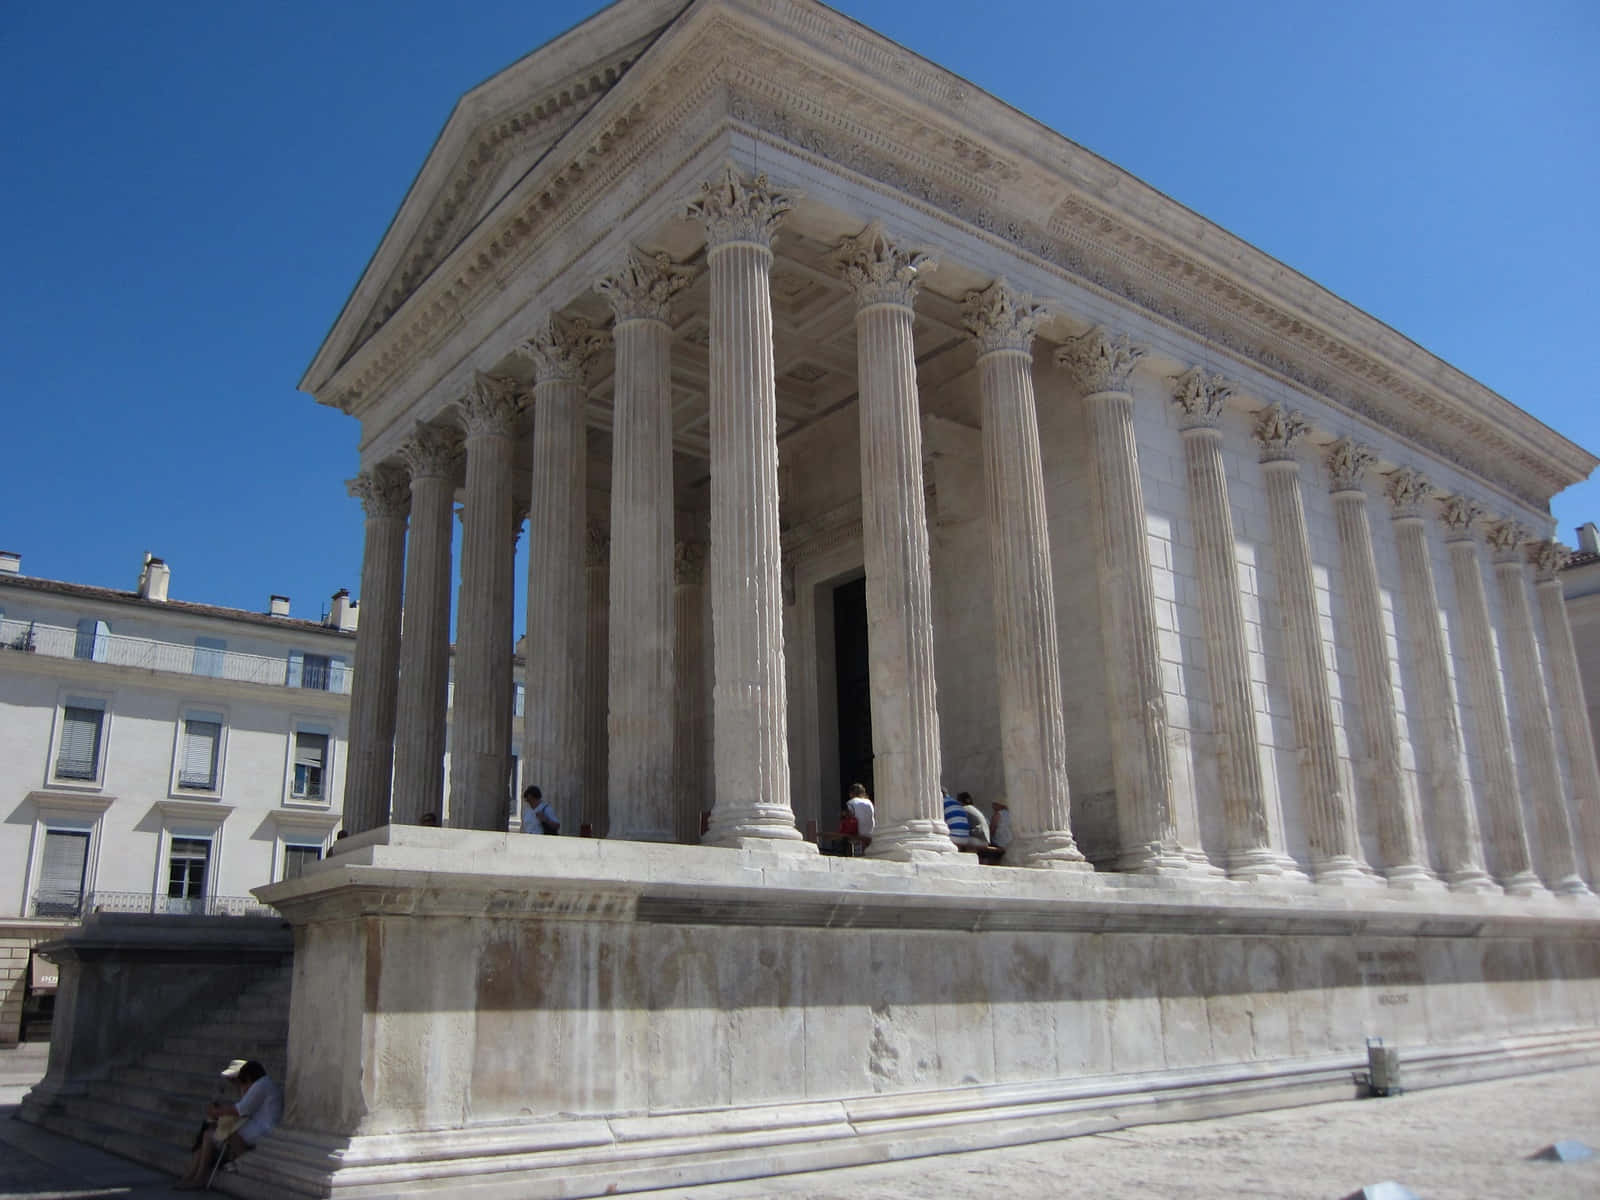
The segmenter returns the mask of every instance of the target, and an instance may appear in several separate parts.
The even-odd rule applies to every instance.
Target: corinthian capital
[[[1173,381],[1173,398],[1181,413],[1179,426],[1184,430],[1217,428],[1227,400],[1233,395],[1232,389],[1221,376],[1208,373],[1196,366]]]
[[[1031,297],[1016,291],[1001,277],[985,290],[969,292],[965,298],[962,315],[963,324],[977,341],[980,356],[1002,351],[1010,351],[1029,355],[1038,325],[1047,312],[1044,308],[1033,303]]]
[[[422,478],[453,477],[458,465],[462,448],[461,436],[457,430],[424,424],[419,420],[411,437],[402,444],[399,452],[404,459],[413,482]]]
[[[750,182],[731,164],[726,164],[718,178],[703,184],[700,197],[687,206],[686,216],[703,223],[707,231],[707,244],[712,248],[734,242],[748,242],[770,248],[776,228],[799,197],[798,193],[781,193],[771,189],[766,174],[759,174]]]
[[[537,383],[560,381],[582,383],[589,359],[605,344],[604,335],[594,330],[585,318],[567,318],[552,314],[535,332],[516,347],[516,352],[533,363]]]
[[[1376,454],[1369,448],[1347,437],[1337,440],[1329,449],[1325,460],[1330,478],[1330,490],[1335,493],[1349,491],[1360,491],[1367,471],[1377,460]]]
[[[1552,539],[1536,542],[1532,549],[1532,557],[1536,572],[1536,580],[1541,583],[1547,583],[1555,581],[1557,573],[1566,566],[1572,555],[1570,548]]]
[[[1255,438],[1262,449],[1261,462],[1294,460],[1294,445],[1311,428],[1302,414],[1279,403],[1274,403],[1261,411],[1256,420],[1253,431]]]
[[[383,462],[346,481],[347,493],[360,501],[368,519],[406,517],[410,504],[409,479],[403,469]]]
[[[1126,335],[1113,336],[1103,327],[1097,327],[1082,336],[1065,342],[1057,352],[1057,362],[1073,374],[1087,396],[1103,392],[1127,392],[1128,378],[1146,351],[1131,344]]]
[[[598,280],[594,286],[596,292],[608,300],[619,323],[632,320],[652,320],[664,322],[669,318],[672,297],[690,283],[692,271],[673,263],[669,255],[662,253],[651,255],[636,249],[630,249],[625,256],[622,267],[617,273]]]
[[[475,372],[472,384],[457,404],[467,436],[510,436],[514,431],[517,417],[521,409],[522,386],[516,379]]]
[[[1410,467],[1402,467],[1389,475],[1385,487],[1385,492],[1392,508],[1394,519],[1411,518],[1421,518],[1426,500],[1434,493],[1434,486],[1420,471]]]
[[[675,545],[674,566],[674,575],[676,586],[700,586],[703,582],[708,548],[704,542],[694,541],[677,541]]]
[[[1486,532],[1486,540],[1493,551],[1496,563],[1523,562],[1523,547],[1530,539],[1529,531],[1513,519],[1504,519],[1488,525]]]
[[[1466,496],[1456,495],[1444,499],[1441,504],[1440,517],[1451,541],[1470,540],[1472,533],[1472,527],[1484,514],[1484,509],[1474,500]]]
[[[903,249],[891,242],[881,223],[873,222],[859,235],[845,239],[835,248],[830,261],[852,288],[859,307],[877,304],[895,304],[910,307],[924,276],[937,268],[936,262],[925,253]]]
[[[610,557],[610,540],[608,527],[598,522],[590,520],[586,527],[585,554],[585,567],[604,569],[609,566]]]

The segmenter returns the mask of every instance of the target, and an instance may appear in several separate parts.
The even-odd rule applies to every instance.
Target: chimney
[[[170,569],[162,559],[154,557],[147,553],[139,579],[138,593],[140,598],[155,602],[165,603],[168,598],[168,592],[170,581]]]
[[[358,613],[358,604],[350,600],[348,589],[341,588],[332,596],[327,624],[334,629],[347,632],[353,632],[357,629]]]
[[[290,614],[290,597],[273,594],[269,598],[268,615],[287,618]]]
[[[0,575],[19,575],[21,557],[19,553],[8,551],[0,551]]]
[[[1580,551],[1591,553],[1600,553],[1600,531],[1594,522],[1587,522],[1577,528],[1577,535]],[[3,569],[4,556],[0,554],[0,569]]]

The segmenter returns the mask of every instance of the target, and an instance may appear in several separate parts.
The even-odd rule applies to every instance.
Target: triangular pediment
[[[457,103],[311,369],[334,370],[360,348],[563,136],[622,79],[640,56],[690,4],[690,0],[621,0],[474,88]]]

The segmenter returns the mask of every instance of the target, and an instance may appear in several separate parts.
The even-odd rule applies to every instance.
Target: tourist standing
[[[544,835],[558,835],[560,828],[559,819],[550,801],[544,798],[539,787],[531,785],[523,791],[521,806],[521,826],[524,833]]]

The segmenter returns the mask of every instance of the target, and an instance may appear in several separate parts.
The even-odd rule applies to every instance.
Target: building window
[[[90,618],[84,618],[77,621],[74,649],[74,658],[99,662],[106,662],[109,638],[109,628],[106,622]]]
[[[287,679],[287,686],[326,691],[331,689],[334,660],[329,656],[296,651],[290,654]]]
[[[35,917],[76,917],[80,915],[87,867],[90,836],[89,832],[48,829],[45,833],[39,882],[35,895]]]
[[[174,836],[171,841],[167,895],[169,899],[204,902],[211,845],[210,839]]]
[[[179,788],[217,791],[222,733],[221,717],[209,713],[184,717],[179,763]]]
[[[325,797],[325,778],[330,738],[328,734],[299,731],[295,732],[293,777],[291,796],[296,799],[321,800]]]
[[[284,844],[283,879],[287,880],[301,877],[308,866],[321,860],[322,854],[322,846],[313,844]]]
[[[223,676],[223,657],[226,646],[225,639],[201,636],[195,639],[195,648],[193,674],[198,676],[219,677]]]
[[[103,708],[80,702],[64,704],[60,737],[54,773],[57,779],[91,781],[98,778],[102,740],[102,733],[105,714]]]

